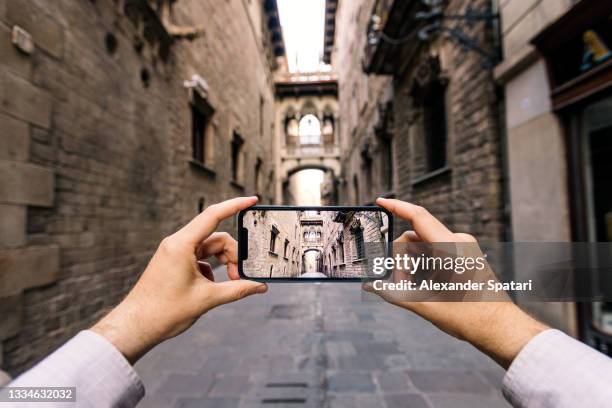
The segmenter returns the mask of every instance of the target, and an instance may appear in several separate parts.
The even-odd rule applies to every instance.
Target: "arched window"
[[[322,130],[323,142],[328,145],[334,143],[334,120],[333,115],[329,114],[325,114],[323,120]]]
[[[294,146],[298,143],[299,135],[299,124],[296,118],[290,118],[286,120],[286,144],[290,146]]]
[[[300,144],[304,145],[321,144],[321,124],[319,120],[315,115],[311,114],[307,114],[300,120],[299,125],[299,132]]]

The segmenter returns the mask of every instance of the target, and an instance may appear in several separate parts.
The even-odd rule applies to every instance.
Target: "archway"
[[[302,257],[302,267],[300,273],[299,278],[327,278],[327,275],[323,273],[322,269],[323,263],[323,255],[320,249],[313,248],[309,248],[304,251]]]
[[[331,168],[324,165],[312,164],[307,165],[299,165],[291,169],[287,172],[287,176],[282,184],[282,200],[283,204],[288,205],[314,206],[321,205],[336,205],[338,201],[337,191],[338,187],[338,169]]]
[[[319,169],[303,169],[292,174],[288,179],[284,188],[284,192],[285,204],[291,205],[308,206],[315,206],[322,205],[321,197],[325,176],[323,171]]]

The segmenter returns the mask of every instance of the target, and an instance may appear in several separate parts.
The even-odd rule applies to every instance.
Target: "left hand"
[[[257,203],[256,197],[231,199],[209,207],[180,230],[164,239],[137,283],[121,303],[91,329],[105,337],[133,363],[154,346],[185,331],[202,315],[214,307],[241,299],[249,295],[267,292],[267,284],[239,279],[237,268],[237,243],[229,234],[214,232],[220,222]],[[220,262],[226,264],[229,281],[215,283],[210,265],[196,262],[214,255]]]

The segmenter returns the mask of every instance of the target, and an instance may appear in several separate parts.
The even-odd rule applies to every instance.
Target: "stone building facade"
[[[381,212],[337,211],[322,211],[321,215],[325,226],[323,230],[321,255],[323,260],[323,273],[329,277],[343,278],[348,277],[365,277],[371,274],[372,268],[371,259],[376,256],[384,256],[387,239],[388,223],[388,218],[386,214]]]
[[[340,159],[341,153],[339,130],[338,90],[336,76],[329,72],[311,73],[289,73],[279,69],[275,75],[276,91],[276,130],[275,145],[276,175],[276,202],[294,206],[299,203],[298,191],[300,187],[299,182],[292,176],[298,172],[309,169],[321,170],[325,172],[325,187],[322,192],[322,201],[326,204],[334,204],[337,200],[336,184],[341,177]]]
[[[158,242],[209,204],[238,195],[258,194],[264,203],[274,200],[272,145],[274,128],[274,96],[273,73],[283,52],[275,1],[222,1],[181,0],[175,1],[97,0],[86,1],[0,0],[0,265],[0,365],[13,376],[23,371],[78,331],[97,321],[107,309],[118,303],[146,265]],[[233,232],[233,220],[221,227]]]
[[[370,204],[379,196],[394,197],[424,206],[451,228],[473,234],[482,240],[497,241],[505,237],[502,160],[500,141],[497,91],[491,70],[484,67],[482,56],[472,50],[467,51],[443,34],[430,33],[425,41],[419,40],[419,32],[426,24],[416,20],[417,13],[431,10],[420,1],[363,0],[338,2],[335,43],[331,56],[332,66],[338,71],[340,116],[343,120],[341,134],[343,177],[341,195],[347,204]],[[467,34],[475,38],[480,47],[493,54],[494,40],[492,27],[480,21],[464,28]],[[460,15],[469,6],[476,10],[489,10],[490,1],[451,0],[443,3],[443,12]],[[397,234],[409,226],[398,222]],[[363,70],[354,69],[355,65],[362,66]]]
[[[246,276],[251,277],[268,278],[272,277],[281,278],[290,278],[299,275],[302,265],[302,236],[301,213],[297,211],[249,211],[244,215],[242,226],[248,230],[248,257],[243,263],[243,270]]]
[[[389,121],[391,116],[387,115],[388,119],[383,118],[384,110],[392,97],[392,80],[391,76],[373,75],[366,75],[361,68],[363,63],[364,53],[367,42],[366,29],[370,20],[375,1],[371,0],[360,0],[356,1],[340,1],[337,6],[335,21],[335,35],[333,46],[328,51],[331,64],[339,79],[339,109],[342,120],[340,128],[340,145],[343,153],[342,160],[343,179],[340,188],[342,196],[341,204],[359,205],[364,204],[372,204],[378,195],[394,195],[393,175],[394,167],[391,149],[390,129],[380,138],[376,132],[376,126],[383,120]],[[360,148],[367,140],[372,150],[376,150],[375,157],[366,164],[361,157]],[[372,142],[377,142],[375,147]]]

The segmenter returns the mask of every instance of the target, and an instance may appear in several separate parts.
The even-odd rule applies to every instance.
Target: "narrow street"
[[[254,297],[213,310],[185,333],[150,352],[135,366],[145,384],[147,394],[141,407],[373,407],[507,407],[498,388],[504,371],[470,346],[445,335],[428,323],[406,311],[384,303],[371,295],[364,299],[358,283],[282,284],[269,284],[269,293]],[[214,273],[219,280],[224,272],[218,268]]]

